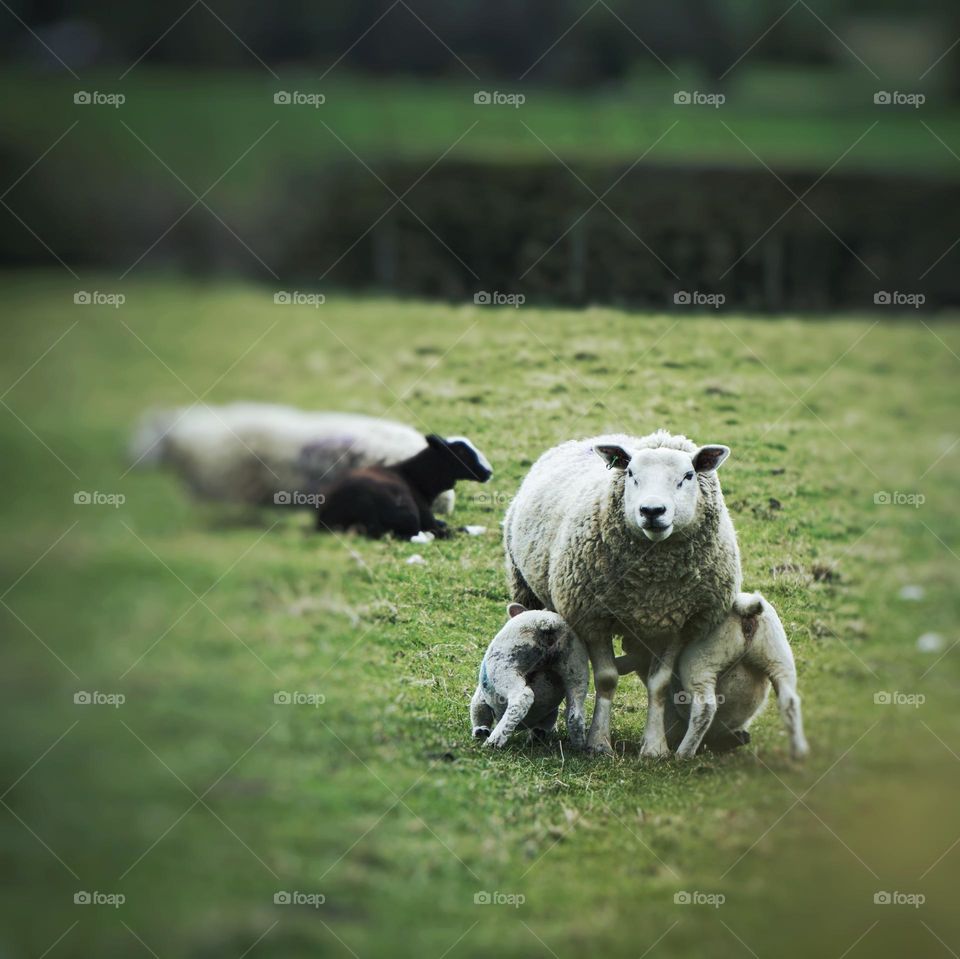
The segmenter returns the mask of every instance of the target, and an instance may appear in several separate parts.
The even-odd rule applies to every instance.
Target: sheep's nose
[[[666,506],[662,505],[656,506],[640,506],[640,513],[645,517],[649,519],[655,519],[660,517],[666,513]]]

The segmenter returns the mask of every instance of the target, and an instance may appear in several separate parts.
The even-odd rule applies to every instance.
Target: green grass
[[[3,952],[38,956],[63,934],[50,956],[145,955],[194,957],[382,956],[767,955],[936,955],[960,945],[956,910],[959,657],[918,653],[916,637],[932,630],[955,642],[958,622],[956,392],[960,332],[954,321],[864,316],[822,319],[513,310],[330,296],[322,309],[274,307],[270,290],[157,279],[125,284],[121,310],[72,306],[73,286],[54,273],[5,276],[3,571],[6,654],[0,689],[8,718],[2,770]],[[645,698],[635,679],[623,680],[613,709],[617,760],[591,760],[551,746],[486,753],[470,740],[467,707],[481,653],[505,616],[498,521],[531,460],[552,443],[613,428],[642,432],[661,425],[734,448],[722,481],[741,539],[747,583],[774,601],[795,645],[812,757],[804,768],[792,766],[774,709],[763,716],[749,749],[684,765],[639,762]],[[438,431],[470,434],[498,469],[489,487],[461,486],[456,521],[486,525],[488,534],[426,545],[313,536],[307,517],[197,505],[165,474],[124,471],[124,435],[141,407],[188,402],[209,390],[209,402],[246,398],[383,413]],[[126,895],[122,908],[73,905],[78,889]],[[876,490],[924,493],[921,509],[874,504]],[[878,890],[925,894],[923,908],[873,905]],[[921,709],[873,704],[880,689],[926,695]],[[121,708],[73,705],[76,690],[124,694]],[[273,905],[277,890],[324,894],[320,908]],[[122,507],[74,505],[76,490],[124,494]],[[323,694],[321,707],[274,705],[278,690]],[[473,904],[480,889],[526,897],[520,908]],[[722,908],[673,903],[679,890],[726,896]],[[896,598],[905,583],[925,586],[920,603]],[[116,290],[110,276],[86,286]]]
[[[121,70],[86,74],[78,81],[68,76],[4,72],[4,83],[20,94],[2,99],[0,119],[6,138],[32,160],[41,154],[76,121],[77,125],[43,161],[89,191],[138,186],[145,179],[175,187],[175,181],[150,149],[199,194],[229,171],[213,194],[243,203],[335,162],[355,163],[351,150],[373,166],[400,157],[422,162],[425,170],[440,156],[505,163],[518,162],[593,161],[628,164],[643,155],[647,163],[702,163],[761,169],[761,161],[779,169],[904,171],[956,176],[960,170],[954,155],[930,131],[956,150],[960,135],[960,113],[932,89],[922,109],[875,107],[872,94],[884,86],[862,70],[759,71],[744,63],[722,88],[727,100],[722,108],[674,106],[676,90],[713,91],[710,82],[685,72],[678,81],[662,71],[599,92],[556,92],[521,83],[464,81],[426,83],[398,78],[382,84],[352,78],[338,70],[320,81],[316,75],[286,73],[277,81],[267,73],[217,74],[164,70],[141,65],[120,81]],[[473,105],[473,94],[479,89],[524,93],[527,102],[520,108]],[[76,90],[122,93],[127,99],[121,108],[74,105]],[[323,107],[275,106],[272,95],[279,90],[325,94]]]

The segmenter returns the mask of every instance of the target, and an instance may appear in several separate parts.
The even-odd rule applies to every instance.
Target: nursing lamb
[[[794,657],[783,625],[773,606],[759,593],[739,593],[731,611],[715,632],[688,645],[680,655],[667,708],[667,743],[683,759],[693,757],[704,743],[715,751],[729,750],[750,742],[749,727],[765,708],[771,686],[775,690],[782,720],[789,739],[792,758],[803,759],[809,751],[804,732]],[[618,672],[622,675],[637,668],[639,664],[627,655],[617,658]]]

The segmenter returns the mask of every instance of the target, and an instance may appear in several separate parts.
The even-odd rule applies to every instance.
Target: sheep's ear
[[[521,603],[514,602],[507,605],[507,609],[508,615],[511,619],[527,610]]]
[[[592,448],[603,459],[609,469],[616,469],[622,471],[626,469],[632,457],[632,455],[623,448],[615,445],[599,445]]]
[[[429,448],[430,447],[436,449],[441,449],[447,446],[445,439],[437,434],[428,434],[425,438]]]
[[[715,471],[724,462],[731,452],[729,447],[722,445],[704,445],[693,455],[693,463],[695,470],[699,473],[705,473]]]

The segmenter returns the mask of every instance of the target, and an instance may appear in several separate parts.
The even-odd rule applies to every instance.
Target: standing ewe
[[[724,503],[716,470],[729,454],[727,446],[698,446],[686,438],[662,430],[641,438],[618,434],[567,442],[546,452],[532,467],[507,512],[505,524],[506,565],[514,600],[558,612],[586,643],[594,671],[596,702],[587,744],[592,750],[610,754],[610,711],[618,677],[611,640],[616,633],[623,637],[625,651],[634,657],[647,686],[649,707],[640,756],[661,757],[669,755],[665,734],[665,707],[677,656],[687,643],[712,633],[729,613],[742,580],[736,535]]]
[[[792,756],[800,760],[809,752],[804,734],[794,658],[783,626],[774,608],[758,593],[739,593],[730,613],[713,634],[693,642],[681,652],[673,684],[674,695],[668,706],[668,742],[680,759],[693,757],[703,742],[718,751],[734,748],[749,742],[748,727],[765,707],[771,684],[776,692],[782,719],[789,736]],[[617,658],[617,669],[621,675],[637,668],[638,664],[629,656]]]
[[[357,414],[330,412],[309,412],[282,405],[238,402],[219,407],[200,404],[178,409],[148,411],[142,418],[131,441],[131,461],[167,465],[175,470],[200,498],[259,504],[282,503],[301,504],[301,494],[313,493],[322,482],[329,482],[350,469],[400,462],[425,448],[425,436],[406,424]],[[453,491],[448,492],[435,507],[439,513],[453,511]]]
[[[389,467],[371,467],[351,471],[327,487],[322,487],[323,500],[318,508],[317,530],[358,528],[371,538],[379,538],[389,531],[408,538],[422,531],[446,536],[446,525],[434,517],[431,506],[439,495],[448,490],[460,479],[486,482],[493,475],[489,464],[467,441],[450,440],[431,434],[426,437],[427,448],[408,459]]]
[[[518,726],[531,730],[535,736],[545,736],[556,724],[560,704],[567,699],[566,719],[568,735],[574,748],[582,749],[585,736],[583,706],[589,684],[589,663],[585,647],[563,619],[555,613],[543,611],[527,611],[519,603],[511,603],[507,608],[510,619],[489,645],[481,664],[478,685],[469,708],[474,738],[485,739],[484,746],[502,748]]]

